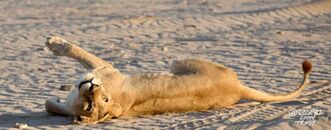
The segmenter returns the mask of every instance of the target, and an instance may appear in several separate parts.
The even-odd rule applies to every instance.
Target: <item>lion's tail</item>
[[[298,89],[288,94],[280,95],[274,95],[259,91],[256,90],[248,87],[243,87],[242,96],[241,94],[243,100],[244,99],[253,100],[263,102],[282,101],[292,99],[299,96],[301,91],[308,85],[309,81],[309,76],[312,69],[312,63],[307,60],[306,60],[302,63],[302,67],[304,72],[304,78],[301,84]]]

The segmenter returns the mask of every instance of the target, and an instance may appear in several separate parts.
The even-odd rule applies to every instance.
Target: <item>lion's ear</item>
[[[117,117],[121,115],[122,113],[122,108],[120,104],[116,103],[114,103],[110,108],[109,110],[110,114],[111,114],[115,117]]]

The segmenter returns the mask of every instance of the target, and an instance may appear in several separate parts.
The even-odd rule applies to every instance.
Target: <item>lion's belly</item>
[[[156,114],[170,112],[179,112],[194,111],[205,110],[213,108],[222,108],[227,106],[231,106],[239,100],[239,98],[229,97],[220,96],[208,97],[199,97],[190,96],[186,97],[169,98],[157,99],[151,99],[141,103],[133,105],[127,114],[131,116],[135,115]]]

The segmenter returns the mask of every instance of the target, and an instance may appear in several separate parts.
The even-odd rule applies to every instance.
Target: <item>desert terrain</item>
[[[84,0],[67,1],[63,0],[8,0],[0,2],[0,129],[16,129],[15,123],[27,124],[29,129],[272,129],[330,129],[331,122],[331,1],[327,0],[195,0],[99,0],[92,1]],[[270,93],[286,93],[296,89],[302,80],[301,62],[305,59],[309,59],[313,64],[313,70],[310,77],[310,84],[297,99],[285,102],[263,103],[248,101],[242,101],[233,107],[224,109],[182,113],[172,113],[150,116],[133,117],[126,119],[114,119],[103,123],[91,125],[77,125],[72,123],[72,118],[68,117],[53,116],[45,112],[44,104],[47,99],[58,96],[63,100],[68,92],[59,90],[61,84],[75,84],[81,75],[87,72],[81,65],[69,58],[54,56],[44,44],[47,36],[59,36],[75,42],[81,47],[98,56],[110,62],[122,72],[130,75],[146,72],[159,72],[168,71],[172,61],[188,58],[202,58],[214,61],[231,68],[237,73],[240,80],[247,86]]]

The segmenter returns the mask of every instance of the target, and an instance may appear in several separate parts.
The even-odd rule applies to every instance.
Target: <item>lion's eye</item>
[[[104,96],[102,96],[102,98],[104,102],[108,102],[108,97]]]

